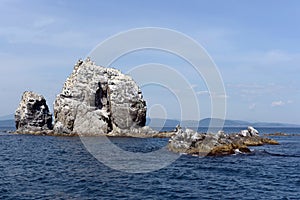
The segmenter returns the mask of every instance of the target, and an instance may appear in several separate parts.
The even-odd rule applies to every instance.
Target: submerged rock
[[[174,152],[181,153],[185,153],[192,154],[213,156],[220,155],[226,155],[233,154],[237,152],[248,153],[251,151],[247,146],[256,146],[266,144],[278,144],[278,142],[274,140],[268,138],[264,138],[259,136],[253,132],[253,136],[246,135],[246,136],[239,134],[234,134],[228,135],[221,131],[216,134],[208,134],[198,133],[192,130],[188,129],[184,130],[178,127],[176,132],[170,139],[168,145],[168,149]]]
[[[45,132],[50,131],[52,128],[52,115],[49,110],[48,106],[45,99],[42,95],[37,94],[33,92],[32,92],[27,91],[23,93],[21,100],[17,109],[15,113],[15,120],[16,132],[19,133],[26,133]]]
[[[124,135],[129,132],[139,133],[144,129],[140,129],[145,126],[146,118],[146,103],[144,100],[140,89],[130,76],[122,74],[119,70],[95,65],[89,58],[84,61],[79,60],[75,66],[73,71],[66,81],[61,93],[57,96],[54,105],[54,118],[55,116],[54,132],[68,134],[93,135],[105,135],[109,133],[112,135]]]

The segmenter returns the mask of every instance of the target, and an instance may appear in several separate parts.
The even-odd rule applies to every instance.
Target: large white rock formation
[[[146,103],[143,99],[142,94],[140,89],[130,76],[122,74],[119,70],[98,66],[88,58],[85,61],[79,60],[76,64],[72,73],[67,79],[60,94],[56,98],[54,105],[54,115],[55,121],[54,128],[54,132],[59,133],[87,135],[104,135],[108,133],[117,135],[124,134],[129,131],[134,132],[140,132],[141,128],[145,125],[146,117]]]

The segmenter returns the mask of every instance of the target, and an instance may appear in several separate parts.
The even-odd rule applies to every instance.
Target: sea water
[[[0,199],[182,199],[186,198],[191,199],[300,199],[300,136],[271,137],[280,141],[280,145],[268,145],[256,147],[251,147],[252,153],[247,155],[242,154],[220,157],[198,157],[187,155],[183,155],[178,159],[165,168],[148,173],[134,174],[115,170],[106,166],[93,157],[85,148],[79,137],[66,137],[19,135],[10,134],[0,130]],[[140,152],[148,152],[156,150],[166,145],[169,139],[151,138],[144,139],[138,138],[109,138],[112,142],[127,151]],[[260,133],[269,133],[282,132],[290,134],[300,134],[300,128],[259,128]],[[241,128],[224,128],[225,132],[238,132]]]

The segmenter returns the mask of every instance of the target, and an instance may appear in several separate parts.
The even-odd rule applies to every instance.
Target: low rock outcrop
[[[68,134],[93,135],[105,135],[109,133],[112,135],[123,135],[137,133],[152,133],[153,131],[148,128],[144,128],[146,120],[146,103],[143,99],[142,93],[140,89],[130,76],[121,73],[119,70],[98,66],[88,58],[85,61],[79,60],[75,66],[73,71],[66,81],[61,92],[56,98],[54,105],[54,115],[55,121],[54,128],[54,132]]]
[[[30,133],[43,132],[47,132],[51,131],[52,127],[52,115],[50,112],[45,99],[42,95],[37,94],[33,92],[32,92],[27,91],[23,93],[21,100],[17,109],[15,113],[15,120],[16,132],[19,133]]]
[[[300,134],[290,134],[279,132],[274,133],[264,134],[264,136],[300,136]]]
[[[257,135],[249,136],[242,136],[239,134],[229,134],[231,135],[226,134],[222,131],[220,131],[216,134],[210,134],[198,133],[190,129],[186,129],[185,131],[178,126],[176,133],[169,139],[168,149],[174,152],[192,154],[213,156],[220,155],[226,155],[233,154],[237,152],[250,153],[248,146],[256,146],[266,144],[278,144],[278,142],[274,140],[268,138],[264,138]]]

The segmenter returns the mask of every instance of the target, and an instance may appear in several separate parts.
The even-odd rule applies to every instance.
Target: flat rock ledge
[[[264,136],[300,136],[299,132],[298,134],[290,134],[279,132],[274,133],[264,134]]]
[[[216,156],[229,155],[237,153],[249,153],[251,152],[248,146],[258,146],[267,144],[272,145],[278,145],[279,143],[272,139],[259,136],[258,133],[251,132],[251,127],[248,128],[248,133],[244,130],[237,134],[226,134],[222,131],[220,131],[216,134],[204,133],[198,133],[190,129],[183,130],[181,127],[177,127],[176,133],[170,138],[168,145],[168,149],[176,153],[182,153],[203,156]]]
[[[61,136],[72,137],[76,136],[83,137],[100,137],[104,136],[109,137],[124,137],[143,138],[151,138],[155,137],[158,133],[147,126],[145,126],[145,127],[137,129],[138,128],[132,129],[133,131],[128,130],[121,133],[118,132],[116,133],[111,132],[106,134],[84,133],[85,134],[71,133],[67,133],[69,134],[53,131],[55,130],[44,130],[37,128],[33,128],[27,129],[29,128],[23,129],[19,129],[15,131],[7,131],[8,133],[17,134],[25,134],[36,135],[55,136]]]

